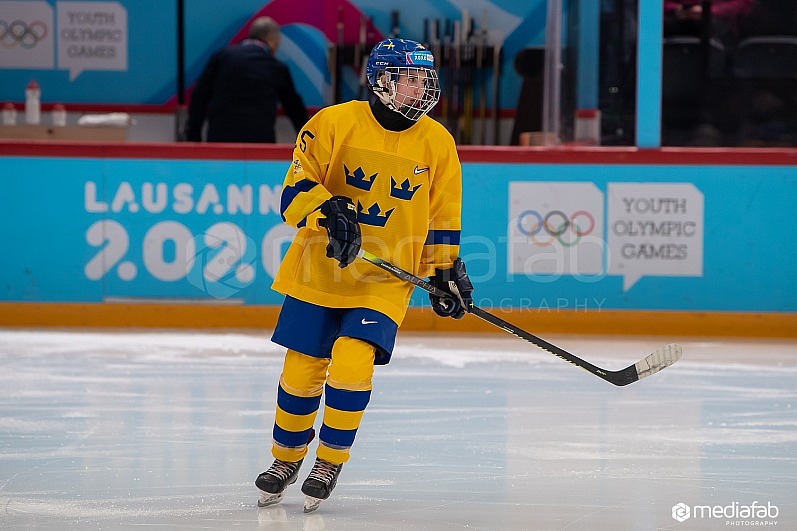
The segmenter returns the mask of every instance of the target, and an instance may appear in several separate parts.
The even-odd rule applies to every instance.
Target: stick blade
[[[642,360],[635,364],[638,379],[644,378],[662,370],[678,361],[682,355],[682,348],[679,344],[671,343],[663,346],[652,353]]]

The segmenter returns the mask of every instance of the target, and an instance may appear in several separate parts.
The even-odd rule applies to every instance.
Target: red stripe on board
[[[90,103],[61,103],[68,112],[79,113],[113,113],[117,112],[121,113],[138,114],[174,114],[179,107],[176,102],[169,102],[162,104],[112,104]],[[41,105],[41,112],[50,112],[54,106],[60,102],[43,102]],[[25,102],[16,101],[11,103],[18,112],[24,112]],[[308,112],[311,116],[324,107],[312,106],[307,108]],[[277,114],[284,116],[284,112],[281,107],[276,107]]]
[[[717,165],[726,166],[797,166],[797,149],[785,148],[680,148],[640,149],[629,147],[526,147],[504,146],[460,146],[458,150],[461,161],[471,163],[603,164]],[[0,155],[11,156],[29,156],[166,159],[253,160],[291,160],[293,146],[289,144],[222,144],[200,143],[152,143],[122,142],[114,143],[40,140],[14,140],[0,139]]]
[[[241,144],[183,143],[117,143],[37,140],[19,141],[0,140],[0,155],[15,156],[30,156],[114,158],[157,159],[219,160],[292,160],[293,145],[285,144]]]
[[[793,166],[797,165],[797,149],[783,148],[678,148],[640,149],[632,147],[586,147],[580,146],[542,147],[486,146],[460,146],[458,150],[461,162],[565,164],[652,164],[675,165],[759,165],[763,166],[774,165]]]

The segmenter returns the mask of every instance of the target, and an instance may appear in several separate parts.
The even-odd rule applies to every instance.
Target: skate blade
[[[267,507],[276,504],[282,500],[284,493],[275,494],[262,491],[256,505],[260,508]]]
[[[310,496],[306,495],[304,505],[304,513],[309,513],[315,511],[320,505],[323,500]]]

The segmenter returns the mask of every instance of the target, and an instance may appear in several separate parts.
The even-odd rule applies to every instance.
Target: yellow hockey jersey
[[[320,206],[332,196],[348,196],[357,208],[364,249],[420,277],[428,277],[437,268],[448,269],[459,254],[461,202],[461,168],[453,138],[441,124],[426,115],[404,132],[394,132],[384,129],[373,116],[368,102],[353,101],[322,109],[309,121],[298,135],[291,168],[287,172],[281,196],[281,213],[285,222],[299,229],[283,261],[272,286],[276,291],[315,305],[337,308],[366,307],[385,314],[398,324],[403,321],[413,287],[363,260],[357,260],[345,268],[339,268],[338,261],[326,256],[328,237],[325,229],[319,226]]]

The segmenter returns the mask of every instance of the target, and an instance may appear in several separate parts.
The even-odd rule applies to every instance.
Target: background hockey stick
[[[617,386],[624,386],[662,370],[678,361],[682,354],[682,346],[673,343],[663,346],[638,362],[618,371],[612,371],[600,368],[530,333],[525,331],[490,313],[472,304],[466,311],[502,329],[547,351],[562,359],[587,371]],[[358,256],[397,277],[439,297],[451,298],[450,294],[437,288],[428,282],[366,251],[361,249]]]

